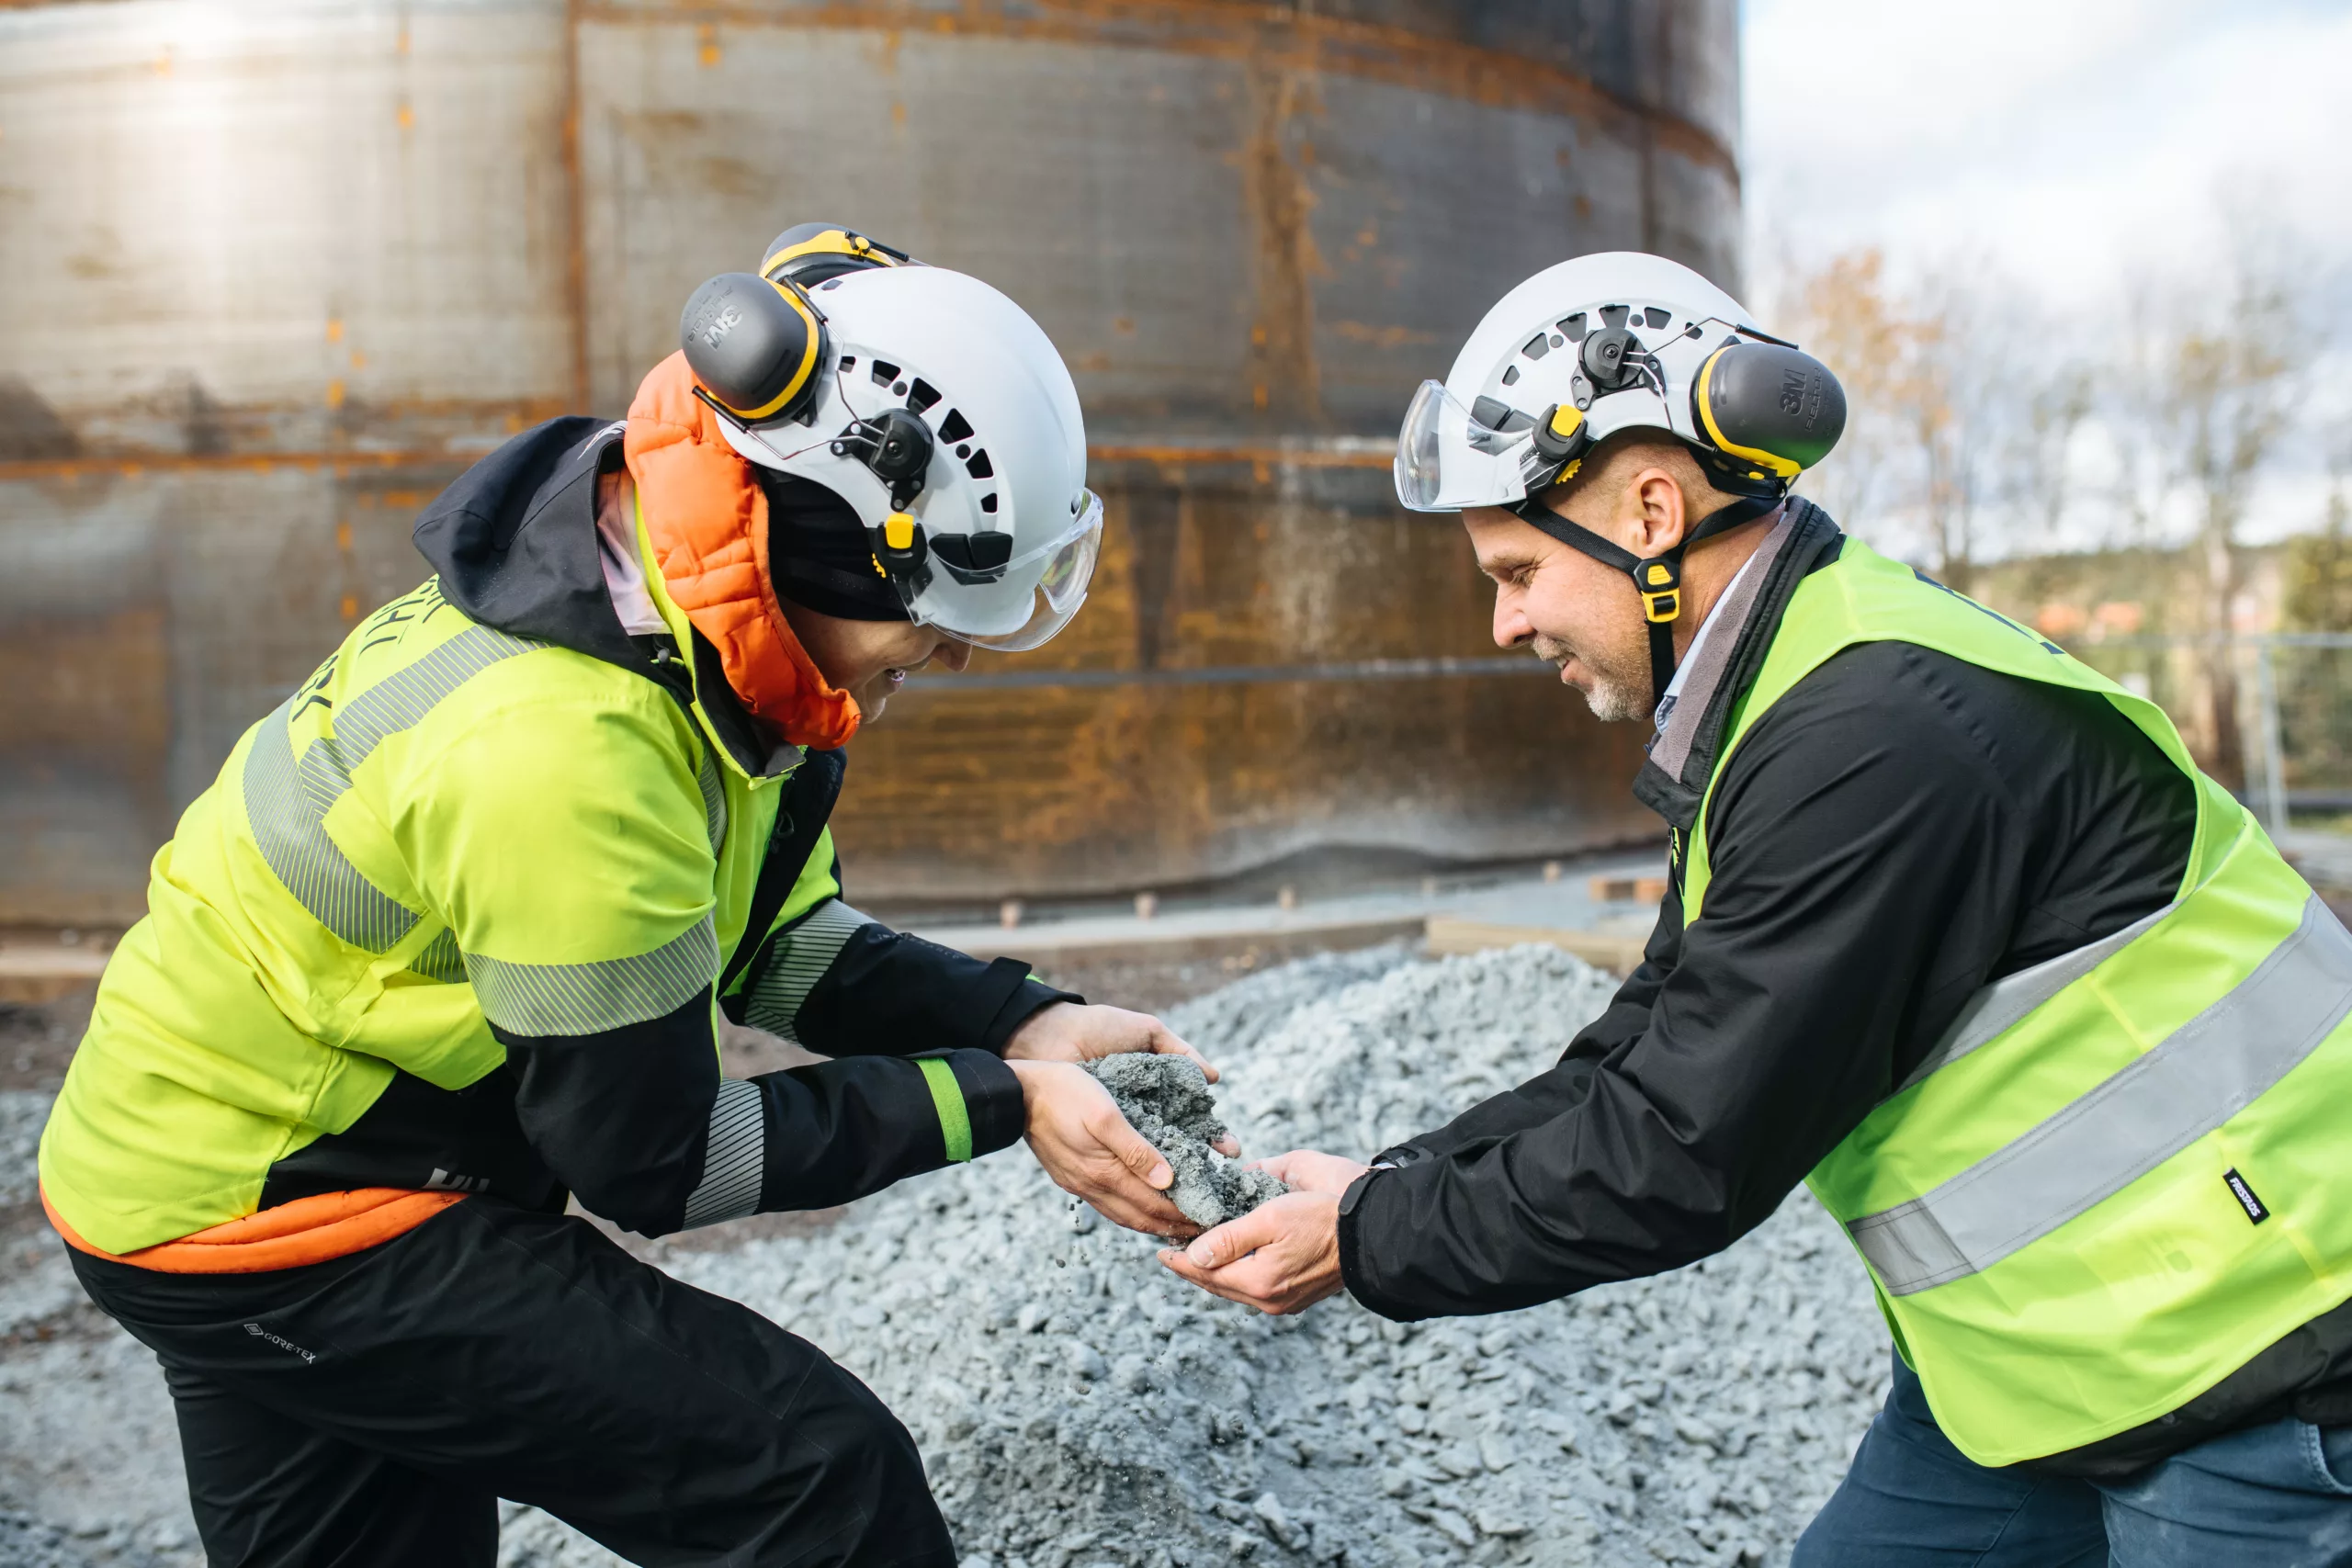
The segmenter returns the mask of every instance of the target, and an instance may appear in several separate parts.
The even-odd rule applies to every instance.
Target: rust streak
[[[1257,324],[1251,332],[1254,404],[1262,412],[1274,412],[1289,422],[1315,422],[1320,411],[1318,377],[1314,350],[1314,297],[1310,279],[1326,272],[1314,243],[1310,220],[1316,200],[1293,144],[1292,121],[1302,113],[1317,110],[1312,75],[1294,69],[1273,69],[1253,62],[1249,74],[1254,125],[1240,154],[1244,201],[1256,239]],[[1270,409],[1279,394],[1281,408]]]
[[[618,0],[572,0],[582,20],[629,26],[727,26],[893,33],[913,30],[1159,51],[1334,74],[1440,94],[1487,106],[1600,120],[1626,135],[1645,132],[1657,148],[1717,171],[1738,191],[1740,175],[1734,152],[1703,127],[1612,91],[1583,73],[1495,50],[1430,37],[1405,28],[1218,0],[1039,0],[1013,14],[1004,0],[967,0],[951,12],[914,0],[773,0],[769,5],[727,0],[654,6]]]
[[[566,186],[566,299],[571,336],[572,408],[587,412],[591,398],[588,294],[584,232],[585,194],[582,166],[580,51],[581,0],[567,0],[563,41],[563,102],[560,129],[560,154]]]

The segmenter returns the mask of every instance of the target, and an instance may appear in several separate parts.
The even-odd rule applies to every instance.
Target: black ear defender
[[[797,286],[746,273],[728,273],[707,280],[691,297],[681,316],[680,342],[696,381],[695,396],[743,426],[810,417],[820,371],[830,352],[824,320]]]
[[[1549,408],[1536,420],[1523,465],[1529,492],[1510,510],[1540,530],[1632,578],[1647,625],[1654,700],[1663,700],[1677,667],[1671,634],[1683,608],[1682,559],[1690,546],[1770,513],[1800,473],[1826,457],[1843,432],[1847,410],[1842,389],[1826,366],[1787,344],[1733,339],[1704,360],[1691,390],[1693,421],[1707,439],[1686,444],[1715,488],[1736,500],[1688,526],[1681,542],[1660,557],[1643,558],[1551,510],[1542,501],[1543,491],[1574,478],[1594,444],[1583,412],[1573,402]],[[1580,377],[1600,391],[1616,389],[1641,378],[1645,367],[1629,347],[1630,333],[1592,333],[1583,343]]]
[[[1693,420],[1715,450],[1700,450],[1713,480],[1732,493],[1777,495],[1803,471],[1818,464],[1840,439],[1847,419],[1847,401],[1840,384],[1824,364],[1791,346],[1735,339],[1719,348],[1703,363],[1691,389]]]

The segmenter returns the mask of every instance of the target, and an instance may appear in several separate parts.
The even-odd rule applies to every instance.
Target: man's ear
[[[1634,473],[1624,491],[1626,523],[1635,536],[1629,546],[1645,560],[1660,556],[1682,543],[1689,522],[1681,485],[1667,468],[1650,466]]]

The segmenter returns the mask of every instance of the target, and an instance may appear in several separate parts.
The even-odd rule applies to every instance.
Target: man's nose
[[[960,672],[968,666],[972,653],[971,646],[957,639],[944,639],[933,655],[944,668],[952,672]]]
[[[1514,604],[1507,603],[1503,595],[1498,592],[1493,619],[1493,638],[1498,647],[1506,649],[1515,648],[1527,642],[1534,634],[1533,628],[1521,610]]]

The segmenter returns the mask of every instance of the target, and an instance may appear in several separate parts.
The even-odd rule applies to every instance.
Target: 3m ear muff
[[[789,227],[769,243],[759,272],[771,281],[788,282],[807,290],[843,274],[873,267],[910,265],[912,257],[838,224],[810,222]]]
[[[807,416],[813,408],[819,368],[829,355],[829,341],[824,321],[797,286],[745,273],[729,273],[706,281],[688,300],[680,321],[681,344],[696,381],[696,396],[746,426]]]
[[[1835,376],[1820,362],[1792,347],[1738,340],[1717,349],[1702,365],[1691,390],[1693,420],[1724,460],[1708,466],[1740,481],[1743,491],[1760,482],[1780,489],[1826,457],[1842,434],[1848,414],[1845,395]]]

